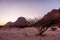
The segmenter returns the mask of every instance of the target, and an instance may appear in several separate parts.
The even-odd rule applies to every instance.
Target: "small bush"
[[[56,31],[58,29],[56,28],[51,28],[52,31]]]

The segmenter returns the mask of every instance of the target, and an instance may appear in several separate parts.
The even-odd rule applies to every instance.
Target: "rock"
[[[22,32],[27,36],[34,36],[40,32],[35,28],[33,27],[28,27],[23,29],[22,28]]]

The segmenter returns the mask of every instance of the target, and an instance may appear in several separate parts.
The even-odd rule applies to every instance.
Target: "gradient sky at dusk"
[[[0,24],[3,24],[3,21],[5,23],[9,21],[15,21],[18,17],[22,16],[28,18],[41,17],[43,17],[45,14],[53,9],[56,9],[60,7],[60,0],[0,0]]]

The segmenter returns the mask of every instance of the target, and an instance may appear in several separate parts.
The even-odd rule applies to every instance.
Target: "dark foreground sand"
[[[37,29],[33,27],[27,27],[29,28],[25,28],[21,29],[22,28],[18,29],[20,28],[14,28],[10,30],[8,29],[3,30],[5,29],[0,29],[0,40],[60,40],[60,29],[58,27],[58,30],[54,31],[47,30],[44,34],[46,36],[37,36],[35,35],[39,33]]]

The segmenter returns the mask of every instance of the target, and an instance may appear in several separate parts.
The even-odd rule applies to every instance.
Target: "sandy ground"
[[[15,28],[8,30],[10,29],[0,29],[0,40],[60,40],[60,28],[57,29],[59,30],[54,31],[50,31],[50,29],[45,32],[44,35],[46,36],[37,36],[35,35],[39,33],[37,29],[33,27],[29,27],[27,28],[22,28],[24,29],[20,28],[21,29],[17,28]]]

